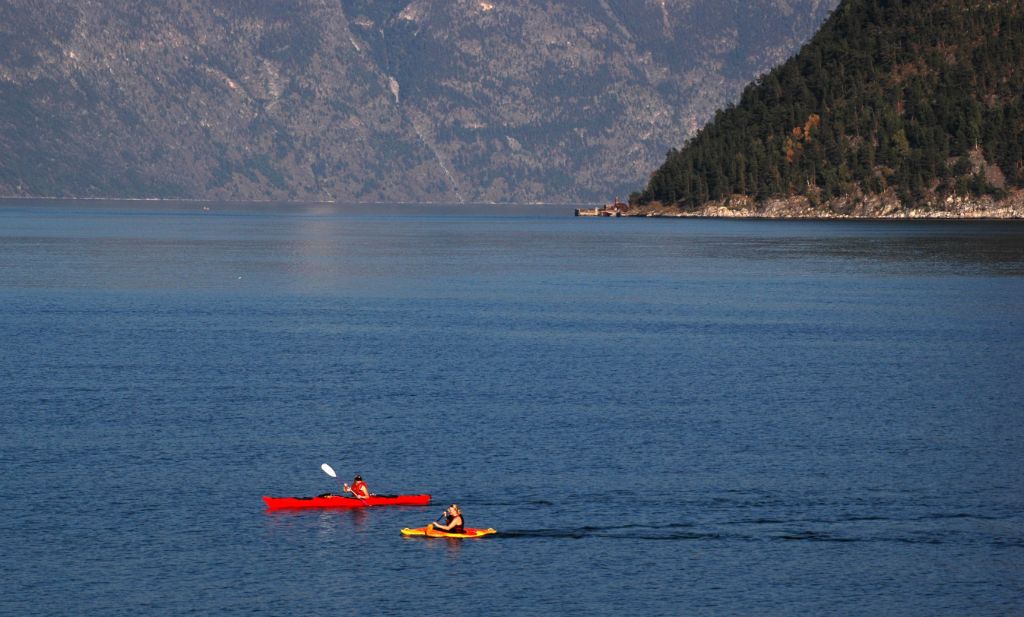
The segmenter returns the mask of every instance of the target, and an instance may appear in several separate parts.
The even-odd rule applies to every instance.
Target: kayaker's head
[[[458,505],[456,504],[452,504],[449,508],[448,510],[450,514],[454,516],[460,514],[460,510]]]
[[[358,474],[356,474],[354,478],[354,482],[361,482],[362,480],[361,476]]]

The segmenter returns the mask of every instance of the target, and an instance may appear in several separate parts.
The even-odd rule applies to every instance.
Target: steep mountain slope
[[[771,213],[782,215],[901,215],[912,209],[918,215],[947,212],[978,215],[1024,215],[1024,87],[1024,4],[1017,0],[845,0],[801,53],[746,88],[739,103],[720,113],[679,151],[671,151],[642,193],[632,197],[635,204],[672,204],[684,211]]]
[[[752,78],[785,58],[821,24],[836,0],[579,0],[552,2],[340,0],[165,0],[161,2],[113,2],[0,0],[0,195],[24,195],[432,201],[558,201],[598,199],[636,186],[671,145],[680,143]]]

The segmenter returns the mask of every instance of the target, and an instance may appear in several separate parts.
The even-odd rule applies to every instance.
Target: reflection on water
[[[753,260],[808,259],[810,264],[829,262],[844,269],[865,268],[900,274],[904,268],[912,268],[915,273],[1024,275],[1024,223],[1016,222],[872,222],[868,223],[779,221],[697,221],[692,237],[686,238],[685,254],[716,259],[736,258]]]
[[[351,510],[351,516],[353,528],[357,531],[365,531],[368,514],[365,509],[359,508]]]
[[[464,214],[439,215],[429,208],[373,210],[319,206],[247,210],[166,212],[152,207],[138,212],[123,204],[104,208],[4,207],[0,201],[0,287],[11,288],[65,288],[174,290],[201,289],[219,293],[306,292],[334,294],[342,291],[385,292],[413,284],[438,295],[450,293],[453,281],[473,282],[506,278],[513,262],[519,275],[584,274],[594,269],[636,278],[668,273],[678,276],[724,269],[756,276],[774,271],[773,262],[803,260],[796,270],[804,273],[838,271],[893,274],[987,274],[1016,277],[1024,273],[1024,224],[1017,222],[905,222],[680,220],[583,220],[561,215],[562,209],[509,210],[497,207]]]
[[[462,549],[463,543],[470,542],[493,540],[493,538],[488,537],[477,539],[441,538],[435,538],[420,536],[403,536],[403,541],[423,546],[429,551],[433,552],[444,551],[445,556],[449,559],[453,560],[458,558]],[[443,572],[438,574],[443,577]]]
[[[937,230],[937,235],[916,234],[902,235],[897,233],[875,237],[814,238],[798,242],[782,241],[776,246],[776,253],[792,253],[801,257],[820,255],[842,259],[859,260],[894,265],[906,265],[939,273],[986,273],[1010,275],[1024,275],[1024,226],[1011,226],[1006,233],[986,233],[982,230],[971,230],[961,235],[948,235],[948,229]]]

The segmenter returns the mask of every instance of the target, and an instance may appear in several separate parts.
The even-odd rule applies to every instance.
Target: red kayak
[[[421,506],[428,505],[430,501],[430,494],[422,494],[418,495],[373,495],[365,499],[335,495],[312,497],[278,497],[262,496],[269,509],[340,508],[359,508],[379,506],[395,506],[399,505],[412,506]]]

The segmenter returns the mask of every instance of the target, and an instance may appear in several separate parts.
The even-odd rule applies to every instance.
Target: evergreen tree
[[[1024,186],[1024,2],[1016,0],[844,0],[802,52],[747,86],[736,105],[724,109],[680,149],[673,149],[635,201],[642,203],[658,201],[692,209],[737,192],[759,199],[818,194],[826,199],[859,189],[873,194],[892,189],[909,204],[952,193],[995,194]],[[970,158],[978,155],[1001,171],[1007,186],[989,186]]]

